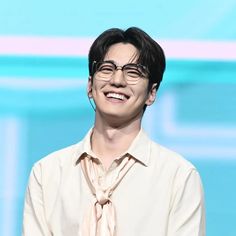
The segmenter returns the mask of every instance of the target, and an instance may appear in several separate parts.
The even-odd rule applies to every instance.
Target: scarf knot
[[[108,202],[109,201],[110,201],[109,195],[109,191],[105,191],[100,189],[97,189],[95,194],[96,196],[97,202],[102,206]]]

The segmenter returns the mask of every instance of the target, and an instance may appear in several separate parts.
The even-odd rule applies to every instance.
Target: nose
[[[126,86],[126,81],[124,75],[124,74],[121,67],[117,67],[116,70],[113,75],[110,81],[111,84],[117,87],[121,86],[123,86],[121,87]]]

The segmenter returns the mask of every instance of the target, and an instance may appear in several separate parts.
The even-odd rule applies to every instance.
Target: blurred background
[[[130,26],[139,26],[159,42],[166,52],[167,62],[167,69],[155,104],[146,111],[142,125],[154,140],[182,154],[197,167],[201,175],[205,191],[207,222],[207,236],[236,236],[235,222],[236,216],[236,72],[236,2],[232,0],[219,1],[211,0],[190,1],[186,0],[175,1],[165,0],[127,1],[111,2],[106,0],[96,1],[77,1],[73,0],[61,1],[7,0],[0,3],[0,236],[20,236],[21,232],[24,195],[30,171],[35,162],[51,152],[79,141],[93,124],[94,114],[86,95],[86,86],[88,74],[87,65],[87,53],[92,41],[103,31],[112,27],[126,28]]]

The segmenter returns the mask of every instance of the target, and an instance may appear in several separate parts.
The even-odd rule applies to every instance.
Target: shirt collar
[[[139,133],[137,135],[126,152],[126,153],[123,154],[128,154],[130,155],[146,166],[148,166],[149,161],[150,157],[151,147],[151,141],[146,134],[143,129],[140,129]],[[92,127],[81,142],[77,144],[75,159],[75,164],[78,164],[81,157],[85,155],[87,155],[94,156],[94,155],[91,149],[91,136],[93,131]]]
[[[133,141],[127,151],[128,155],[129,154],[142,163],[147,166],[149,162],[151,150],[151,141],[146,134],[143,129],[140,129],[139,133],[138,134]]]

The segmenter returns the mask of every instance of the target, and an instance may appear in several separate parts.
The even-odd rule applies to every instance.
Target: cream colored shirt
[[[126,152],[137,160],[116,188],[111,197],[116,211],[117,236],[205,236],[205,216],[203,192],[201,181],[198,173],[194,166],[177,154],[150,140],[142,129]],[[79,143],[53,153],[44,158],[35,164],[31,173],[25,200],[23,231],[23,236],[84,236],[80,232],[84,214],[89,208],[94,197],[91,192],[86,182],[80,166],[80,157],[86,153],[94,157],[94,155],[91,150],[90,142],[91,130],[83,140]],[[102,182],[111,180],[120,162],[121,157],[115,160],[106,172],[101,163],[99,167],[100,178]],[[98,158],[93,159],[99,162]]]

